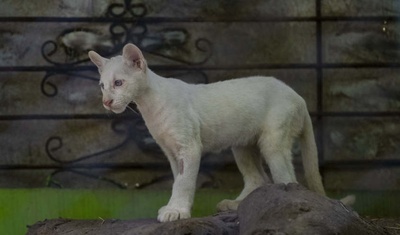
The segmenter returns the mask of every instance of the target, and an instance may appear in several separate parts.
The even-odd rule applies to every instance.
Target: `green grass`
[[[63,217],[64,218],[85,219],[106,219],[110,218],[117,219],[156,218],[158,209],[167,203],[170,195],[170,191],[130,190],[84,190],[50,189],[0,189],[0,234],[25,234],[27,230],[26,225],[31,225],[40,220]],[[193,209],[193,216],[197,217],[209,215],[215,213],[215,204],[226,197],[234,197],[233,193],[223,193],[212,190],[202,190],[196,195],[195,202]]]
[[[158,209],[167,203],[170,195],[170,191],[138,190],[86,190],[52,189],[42,188],[44,189],[0,189],[0,234],[13,235],[25,234],[27,230],[26,225],[31,225],[38,221],[61,217],[65,218],[84,219],[124,219],[147,218],[156,218]],[[358,198],[354,209],[362,215],[367,215],[373,217],[400,217],[400,211],[397,209],[400,196],[400,192],[353,192]],[[215,205],[221,200],[225,198],[234,198],[237,192],[229,192],[217,190],[199,190],[196,194],[195,202],[192,213],[193,217],[207,216],[215,213]],[[339,198],[349,193],[330,193],[329,195],[335,198]]]
[[[329,196],[333,198],[338,199],[350,194],[354,194],[356,197],[356,202],[353,208],[356,211],[362,216],[366,216],[378,218],[400,218],[400,212],[399,208],[400,198],[400,191],[381,191],[383,192],[375,191],[352,191],[344,193],[328,193]]]

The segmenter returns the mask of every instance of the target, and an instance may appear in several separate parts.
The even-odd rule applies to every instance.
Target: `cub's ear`
[[[146,60],[145,60],[143,55],[139,48],[133,44],[128,44],[124,46],[122,55],[125,62],[126,63],[130,66],[135,66],[142,70],[145,70],[146,66]]]
[[[104,58],[97,53],[93,51],[89,51],[88,55],[91,61],[98,67],[99,71],[101,71],[103,67],[107,60],[108,59]]]

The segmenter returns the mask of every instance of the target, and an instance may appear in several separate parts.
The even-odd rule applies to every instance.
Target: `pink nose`
[[[108,107],[112,107],[111,106],[113,102],[113,99],[109,100],[103,100],[103,104]]]

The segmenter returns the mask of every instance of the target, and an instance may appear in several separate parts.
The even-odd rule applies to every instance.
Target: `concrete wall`
[[[399,16],[399,3],[394,1],[349,1],[321,1],[322,18],[378,16],[389,20],[326,20],[321,23],[321,62],[327,65],[321,71],[315,68],[318,58],[317,41],[316,0],[300,1],[293,0],[277,1],[212,1],[161,1],[155,0],[143,1],[146,11],[137,7],[132,9],[133,14],[147,13],[141,18],[142,26],[122,21],[121,24],[133,33],[131,37],[111,35],[110,28],[122,33],[121,27],[112,28],[112,22],[93,22],[86,20],[63,22],[40,18],[21,19],[17,17],[61,17],[65,19],[77,17],[105,17],[111,4],[124,1],[39,1],[6,0],[0,3],[0,107],[0,187],[50,187],[93,188],[122,187],[133,188],[143,185],[156,188],[169,188],[172,181],[168,164],[141,125],[135,125],[140,119],[133,115],[133,120],[122,119],[126,132],[114,131],[112,126],[118,117],[107,113],[102,107],[100,90],[95,80],[85,79],[81,77],[98,78],[97,72],[88,61],[84,49],[68,47],[64,41],[69,32],[90,32],[98,38],[97,48],[106,54],[119,53],[116,41],[136,41],[143,50],[151,68],[165,76],[175,76],[189,82],[212,82],[250,75],[265,75],[277,77],[295,89],[306,101],[310,112],[398,112],[400,107],[400,70],[384,63],[400,64],[399,24],[389,17]],[[326,161],[361,160],[400,160],[400,131],[399,116],[360,116],[356,117],[337,116],[323,117],[323,156]],[[325,186],[331,190],[396,190],[400,188],[399,167],[367,168],[360,169],[356,166],[343,169],[328,168],[324,172]],[[234,188],[242,187],[240,177],[235,167],[230,166],[233,160],[229,152],[205,155],[199,181],[199,187]],[[75,161],[82,157],[118,146],[122,142],[126,143],[118,149],[76,162],[87,166],[83,168],[59,169],[60,164],[49,156],[49,154],[62,161]],[[54,71],[58,64],[74,64],[66,72]],[[318,102],[318,75],[322,78],[321,98]],[[71,118],[72,115],[95,115],[90,118]],[[124,18],[132,21],[132,14],[126,13]],[[371,65],[367,66],[347,66],[342,64]],[[144,25],[148,31],[141,34]]]

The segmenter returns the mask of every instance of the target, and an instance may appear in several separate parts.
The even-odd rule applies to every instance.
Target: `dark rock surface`
[[[376,235],[381,234],[389,234],[387,230],[375,225],[368,221],[358,216],[356,212],[342,204],[340,201],[327,198],[310,191],[298,184],[271,184],[256,190],[243,200],[238,209],[238,213],[240,224],[240,234],[288,234],[292,235],[315,234],[336,234],[347,235],[361,234],[365,235],[372,234]]]
[[[237,215],[235,212],[227,212],[212,216],[200,218],[195,218],[183,220],[179,220],[174,222],[160,223],[153,219],[121,220],[81,220],[59,219],[46,220],[41,222],[38,222],[29,228],[28,235],[76,235],[80,234],[95,235],[143,235],[165,235],[170,234],[177,235],[181,234],[200,235],[231,235],[235,235],[239,234],[239,225]]]

